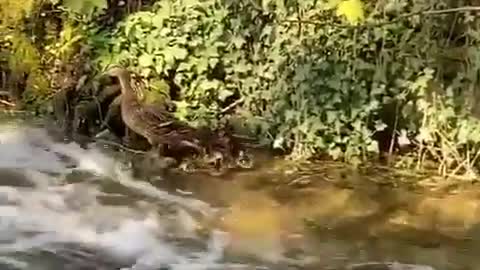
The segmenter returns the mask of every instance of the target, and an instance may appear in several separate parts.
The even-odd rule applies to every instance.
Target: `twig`
[[[477,152],[475,156],[474,157],[471,162],[471,166],[474,166],[477,160],[480,156],[480,150],[477,150]]]
[[[446,144],[449,149],[450,147],[450,154],[453,155],[457,162],[457,163],[461,163],[462,161],[461,155],[458,152],[455,146],[448,140],[447,135],[444,135],[441,130],[436,130],[436,133],[441,137]]]
[[[376,27],[391,24],[399,21],[403,19],[419,15],[438,15],[450,13],[465,12],[480,12],[480,6],[464,6],[466,7],[451,8],[447,9],[433,10],[423,10],[402,15],[397,17],[392,20],[378,23],[370,23],[358,25],[354,26],[348,25],[335,24],[335,26],[340,27],[356,27],[354,28],[363,27]],[[314,20],[302,20],[286,19],[284,20],[278,20],[278,22],[283,23],[296,23],[318,25],[331,25],[331,22],[325,22]]]
[[[312,175],[303,175],[305,176],[301,176],[293,180],[287,184],[287,186],[291,186],[297,184],[302,184],[302,182],[312,177],[310,176]],[[312,181],[309,181],[304,184],[308,184]]]
[[[476,11],[480,11],[480,6],[465,6],[463,7],[451,8],[447,9],[435,10],[431,10],[416,12],[424,15],[435,15],[448,13],[463,12]]]
[[[450,172],[449,176],[450,175],[457,175],[457,172],[461,169],[463,168],[466,169],[466,164],[468,160],[466,159],[461,162],[463,163],[458,164],[454,170]]]
[[[440,15],[450,13],[464,12],[475,11],[480,11],[480,6],[464,6],[466,7],[451,8],[447,9],[433,10],[423,10],[406,14],[402,15],[399,16],[390,21],[388,21],[372,24],[367,24],[364,26],[371,27],[375,27],[389,24],[397,22],[403,19],[415,16],[422,15]]]
[[[393,130],[390,142],[389,151],[389,157],[391,157],[393,153],[396,136],[397,129],[398,125],[398,117],[400,106],[398,102],[397,101],[395,112],[395,117]]]
[[[16,106],[15,104],[4,100],[0,100],[0,104],[1,104],[13,107]]]
[[[221,110],[220,113],[221,114],[223,114],[227,112],[244,101],[244,98],[242,97]]]

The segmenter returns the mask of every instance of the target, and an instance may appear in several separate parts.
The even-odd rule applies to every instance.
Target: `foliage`
[[[330,2],[332,6],[336,8],[336,12],[337,16],[344,16],[349,23],[353,24],[357,24],[362,21],[364,20],[364,12],[363,3],[359,0],[351,0],[337,1],[331,0]]]
[[[195,1],[171,0],[158,2],[152,10],[135,13],[125,19],[111,36],[105,35],[110,42],[99,53],[98,61],[102,69],[113,63],[121,63],[132,68],[149,80],[154,81],[173,73],[175,82],[181,87],[181,95],[178,108],[179,117],[189,119],[193,124],[205,123],[216,124],[221,117],[233,117],[218,112],[238,100],[233,116],[244,120],[250,130],[276,147],[290,149],[293,157],[307,157],[319,153],[327,153],[334,158],[341,158],[356,163],[380,150],[375,136],[389,128],[393,136],[400,131],[412,138],[426,128],[422,117],[436,115],[437,111],[447,109],[425,100],[413,86],[425,69],[439,71],[437,77],[432,79],[446,89],[460,90],[468,81],[457,77],[446,69],[459,64],[445,56],[445,52],[476,44],[476,40],[463,38],[460,28],[469,27],[474,19],[467,14],[432,16],[405,16],[399,20],[391,17],[427,9],[448,7],[448,2],[420,1],[413,6],[402,0],[389,0],[376,5],[358,0],[320,1],[227,1],[213,0]],[[456,107],[447,110],[462,108],[466,99],[449,100],[455,97],[446,97],[446,102],[452,102]],[[446,18],[456,17],[455,25],[445,24]],[[383,113],[396,103],[393,116]],[[467,73],[474,74],[479,68],[471,66]],[[422,99],[430,106],[417,106]],[[440,88],[438,96],[444,96]],[[435,123],[441,120],[430,118]]]
[[[67,11],[68,11],[77,15],[82,15],[88,18],[92,18],[95,15],[101,12],[107,8],[107,1],[105,0],[84,0],[80,1],[76,0],[64,0],[63,3],[63,7],[65,7]]]
[[[418,133],[414,140],[418,147],[417,154],[417,166],[421,166],[427,157],[436,161],[438,165],[438,174],[445,176],[455,176],[458,172],[462,172],[471,177],[476,177],[475,165],[480,155],[480,121],[471,115],[469,108],[461,108],[455,103],[454,90],[451,86],[447,88],[445,94],[440,94],[438,89],[432,88],[433,70],[427,69],[424,74],[415,81],[409,84],[409,89],[417,96],[416,105],[422,113],[422,119],[420,123]]]
[[[37,49],[33,45],[29,37],[21,31],[25,28],[21,21],[25,18],[30,16],[35,5],[35,0],[29,0],[20,2],[13,0],[2,0],[0,7],[0,16],[2,20],[0,24],[0,33],[2,46],[3,50],[9,52],[9,56],[7,60],[11,68],[20,72],[35,68],[37,68],[39,63],[39,54]]]
[[[2,19],[2,27],[10,26],[14,26],[20,23],[23,18],[30,15],[32,11],[35,6],[35,0],[15,1],[17,0],[2,0],[0,6],[0,15]]]
[[[468,12],[422,14],[426,10],[437,10],[469,5],[468,1],[393,0],[377,1],[353,0],[235,0],[159,0],[150,8],[135,12],[118,22],[114,30],[98,25],[94,18],[109,8],[104,0],[74,1],[67,0],[55,4],[62,12],[61,32],[57,32],[40,47],[24,41],[32,37],[21,31],[11,36],[20,46],[9,48],[10,55],[23,54],[22,58],[32,60],[11,62],[12,67],[22,65],[36,70],[58,58],[67,63],[78,54],[79,48],[94,49],[94,63],[101,72],[113,64],[125,65],[143,77],[149,90],[145,97],[148,102],[160,99],[175,99],[177,116],[195,125],[220,125],[226,120],[242,122],[244,128],[275,148],[287,149],[293,158],[306,158],[321,154],[357,164],[383,151],[393,153],[396,145],[411,144],[419,168],[425,159],[437,160],[441,174],[471,173],[478,162],[479,151],[478,130],[480,126],[477,119],[478,75],[480,63],[478,19]],[[175,85],[180,89],[179,96],[168,96],[175,93]],[[3,0],[13,4],[17,1]]]
[[[18,1],[2,0],[0,7],[0,15],[3,19],[0,24],[0,36],[5,37],[1,41],[2,54],[6,59],[1,68],[4,72],[8,72],[10,79],[14,81],[26,75],[25,89],[8,89],[9,91],[23,93],[23,105],[36,110],[45,110],[45,104],[58,88],[54,85],[54,80],[51,73],[56,63],[69,63],[85,43],[86,33],[85,29],[89,20],[106,6],[106,0],[74,1],[63,1],[62,7],[58,0],[43,1],[37,0]],[[57,67],[56,73],[62,67]],[[46,14],[54,14],[52,16]]]
[[[183,88],[183,102],[178,103],[177,117],[186,119],[189,108],[195,108],[197,112],[202,111],[202,115],[193,114],[205,118],[198,121],[213,119],[221,103],[233,93],[226,83],[214,75],[215,68],[221,65],[221,59],[224,53],[225,42],[223,21],[228,12],[223,9],[215,9],[215,1],[161,1],[156,4],[152,11],[144,11],[133,14],[124,22],[114,34],[109,46],[105,48],[99,59],[100,65],[104,68],[113,63],[125,63],[146,78],[157,78],[152,84],[158,84],[161,76],[168,77],[169,72],[176,71],[175,82]]]

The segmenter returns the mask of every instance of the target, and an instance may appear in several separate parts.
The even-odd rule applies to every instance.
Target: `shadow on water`
[[[335,163],[296,164],[261,156],[260,167],[252,171],[235,172],[221,178],[202,175],[186,175],[170,172],[149,182],[134,178],[125,163],[128,158],[121,153],[115,153],[100,146],[84,148],[72,143],[54,142],[42,129],[26,128],[27,122],[16,122],[8,118],[0,131],[0,264],[9,265],[14,269],[29,269],[34,264],[39,269],[156,269],[163,266],[172,269],[252,269],[261,265],[271,269],[345,269],[347,265],[362,264],[354,269],[425,269],[417,265],[429,265],[437,269],[476,269],[479,261],[476,251],[480,241],[479,228],[479,187],[469,183],[440,191],[419,186],[420,180],[408,175],[396,175],[387,170],[376,168],[366,172],[360,172]],[[396,262],[416,265],[412,268],[380,264],[364,264],[375,262]]]

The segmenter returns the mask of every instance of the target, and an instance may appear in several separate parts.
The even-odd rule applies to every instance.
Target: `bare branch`
[[[342,27],[376,27],[391,24],[399,21],[403,19],[415,16],[424,15],[440,15],[449,13],[470,12],[480,12],[480,6],[464,6],[466,7],[461,7],[445,9],[435,10],[424,10],[401,15],[397,17],[390,21],[386,21],[378,23],[358,25],[359,26],[354,26],[335,24],[335,26]],[[314,20],[302,20],[286,19],[284,20],[279,20],[280,23],[298,23],[303,24],[324,25],[331,25],[331,22],[325,22]]]

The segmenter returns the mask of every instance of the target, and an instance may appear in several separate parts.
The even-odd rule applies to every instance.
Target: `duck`
[[[128,69],[117,66],[109,68],[106,74],[110,76],[117,78],[121,89],[121,99],[120,103],[121,117],[126,127],[126,135],[128,138],[130,130],[147,139],[149,144],[157,149],[160,153],[164,153],[167,149],[180,151],[185,149],[192,150],[201,155],[204,151],[195,129],[187,124],[174,117],[172,113],[162,107],[143,103],[139,98],[142,94],[143,89],[132,88],[131,73]]]

